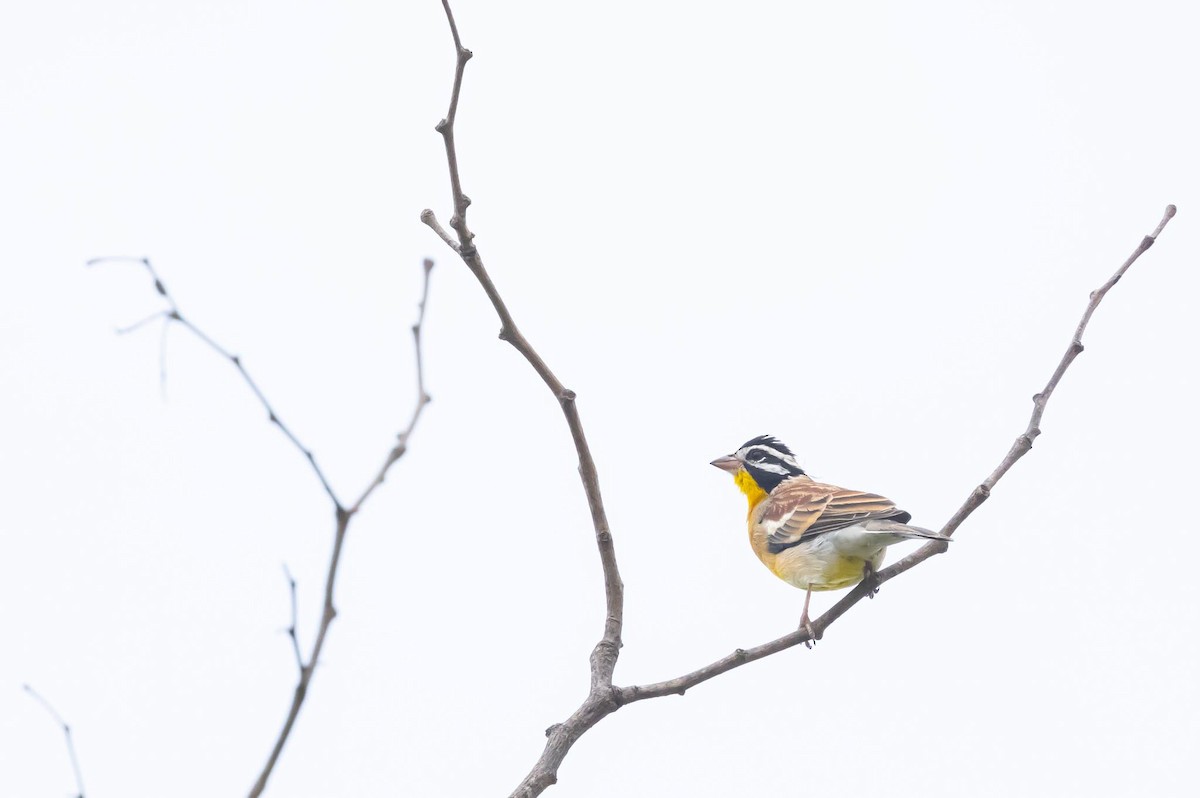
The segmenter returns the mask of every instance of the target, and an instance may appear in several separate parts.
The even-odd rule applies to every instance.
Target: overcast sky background
[[[961,530],[951,552],[892,582],[837,623],[815,650],[790,650],[689,691],[624,709],[583,737],[564,764],[554,796],[890,795],[1182,795],[1193,790],[1200,724],[1197,560],[1195,311],[1200,222],[1197,13],[1190,3],[455,3],[469,63],[457,133],[477,243],[521,327],[580,400],[628,589],[619,684],[667,679],[795,628],[803,595],[770,575],[749,552],[743,497],[707,461],[764,432],[782,437],[816,477],[890,496],[925,526],[938,527],[1005,454],[1067,343],[1087,299],[1176,202],[1180,214],[1098,311],[1080,357],[1052,401],[1036,446]],[[454,56],[439,2],[11,3],[0,16],[0,252],[0,507],[0,796],[69,796],[75,789],[58,728],[20,686],[31,682],[72,723],[89,797],[245,795],[282,723],[295,681],[282,562],[298,577],[302,643],[311,644],[332,533],[332,511],[316,480],[229,367],[179,328],[167,335],[165,401],[159,383],[160,328],[118,338],[112,331],[163,307],[136,265],[82,266],[94,255],[149,255],[189,318],[237,354],[347,499],[363,489],[409,414],[415,391],[410,337],[424,256],[437,258],[426,325],[429,406],[406,456],[351,528],[336,596],[339,613],[297,727],[267,792],[270,796],[507,795],[541,753],[544,729],[578,706],[603,614],[601,574],[569,436],[552,396],[497,334],[498,324],[472,276],[417,219],[427,205],[449,219],[449,192],[437,120],[445,113]]]

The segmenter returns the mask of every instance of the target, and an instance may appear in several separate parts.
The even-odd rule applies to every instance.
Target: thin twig
[[[297,628],[297,583],[285,562],[283,569],[289,588],[291,614],[290,619],[290,624],[286,631],[290,638],[292,645],[298,669],[302,676],[305,666],[298,641]]]
[[[470,200],[462,195],[457,178],[457,159],[453,137],[453,122],[465,64],[472,54],[462,47],[448,2],[443,0],[458,56],[449,115],[435,127],[445,137],[457,217],[450,222],[460,238],[457,252],[481,284],[501,322],[500,338],[510,343],[529,363],[559,402],[571,433],[579,461],[579,469],[601,558],[606,592],[606,615],[603,637],[594,650],[591,658],[593,687],[610,686],[620,646],[623,614],[623,589],[599,485],[597,470],[588,445],[577,409],[575,392],[565,387],[520,331],[489,275],[477,249],[471,245],[474,235],[466,226],[465,212]],[[432,228],[437,230],[437,220],[432,210],[426,209],[420,217]]]
[[[311,450],[304,446],[292,431],[280,418],[257,384],[243,365],[239,356],[233,354],[217,343],[207,334],[182,314],[177,304],[153,266],[149,258],[138,258],[110,256],[92,259],[87,262],[89,266],[110,262],[131,261],[139,263],[145,268],[153,280],[156,291],[167,302],[169,309],[164,315],[168,322],[172,321],[181,325],[216,353],[231,363],[267,412],[269,421],[277,426],[309,463],[326,493],[338,508],[341,504],[323,471],[318,464]],[[165,356],[160,364],[160,378],[165,385]]]
[[[456,63],[448,114],[434,127],[444,138],[454,209],[449,225],[457,234],[457,246],[441,226],[431,208],[422,212],[420,219],[459,255],[483,288],[501,322],[500,338],[510,343],[528,362],[558,401],[566,420],[578,457],[580,474],[588,504],[604,577],[606,610],[602,636],[590,655],[590,688],[587,698],[570,720],[551,729],[543,755],[513,795],[536,796],[555,780],[558,766],[576,738],[594,723],[617,708],[613,675],[620,651],[623,622],[623,587],[600,489],[597,470],[578,413],[575,392],[566,388],[519,330],[486,269],[474,241],[475,235],[468,227],[466,215],[471,200],[462,191],[454,134],[454,128],[465,66],[473,54],[463,47],[448,0],[442,0],[456,53]]]
[[[1168,205],[1161,221],[1152,234],[1143,238],[1136,249],[1109,280],[1091,293],[1083,315],[1066,350],[1043,390],[1033,397],[1034,407],[1025,431],[1015,441],[1000,463],[984,481],[976,487],[941,529],[942,535],[951,536],[971,514],[987,499],[998,482],[1020,458],[1030,451],[1034,441],[1041,431],[1039,426],[1048,401],[1068,368],[1083,350],[1082,338],[1093,314],[1107,293],[1146,250],[1151,247],[1167,223],[1176,213],[1175,205]],[[652,684],[619,688],[619,700],[622,704],[672,694],[682,695],[686,689],[745,664],[787,649],[809,640],[808,632],[797,630],[767,643],[748,649],[741,649],[700,669],[676,678]],[[913,568],[931,557],[946,551],[947,543],[931,542],[879,572],[874,584],[862,583],[852,590],[812,624],[817,638],[838,618],[879,585]]]
[[[142,319],[127,326],[116,328],[114,332],[118,335],[126,335],[134,332],[151,322],[160,319],[166,322],[170,320],[169,311],[158,311]]]
[[[308,461],[335,508],[335,534],[326,577],[320,623],[307,660],[302,657],[296,633],[296,583],[285,566],[292,602],[291,625],[288,630],[299,669],[298,679],[287,715],[266,762],[249,794],[253,798],[261,795],[288,739],[305,699],[331,624],[337,614],[334,604],[334,589],[342,551],[350,521],[377,487],[382,484],[390,467],[406,453],[409,439],[425,406],[431,401],[424,384],[422,349],[422,333],[433,261],[426,258],[423,264],[423,281],[417,321],[412,328],[416,354],[417,386],[418,397],[407,425],[398,435],[383,464],[356,502],[348,509],[340,502],[313,455],[281,420],[257,384],[243,366],[239,357],[229,352],[183,315],[148,258],[107,257],[88,260],[88,265],[117,261],[134,261],[142,264],[151,276],[156,290],[168,304],[168,310],[161,313],[167,324],[174,322],[181,325],[234,366],[254,395],[267,411],[270,422],[276,425]]]
[[[39,702],[61,727],[64,733],[67,749],[74,774],[77,788],[77,798],[84,798],[85,794],[81,771],[73,742],[72,733],[70,727],[49,702],[31,686],[25,683],[23,690]]]
[[[424,409],[432,400],[425,387],[423,369],[422,336],[429,286],[429,276],[434,266],[434,261],[427,258],[423,261],[424,277],[421,298],[418,304],[418,318],[411,328],[414,343],[417,379],[417,400],[407,427],[396,435],[397,441],[389,452],[381,468],[360,496],[350,508],[348,512],[352,515],[357,512],[377,487],[383,483],[390,467],[406,452],[409,439]]]
[[[433,211],[428,208],[421,213],[421,221],[431,228],[449,247],[457,253],[460,251],[460,246],[438,221]]]
[[[462,191],[454,135],[454,128],[465,67],[473,55],[471,51],[463,47],[448,0],[441,0],[449,24],[456,53],[456,67],[447,115],[434,127],[443,136],[448,164],[454,208],[454,214],[450,220],[450,226],[457,232],[459,247],[455,249],[465,258],[474,253],[473,236],[467,225],[466,213],[471,201]]]

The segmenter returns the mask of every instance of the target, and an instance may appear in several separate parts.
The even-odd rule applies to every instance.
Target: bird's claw
[[[864,565],[862,582],[867,586],[867,598],[872,599],[880,592],[880,583],[878,579],[878,573],[869,562]]]
[[[803,642],[806,647],[811,650],[818,639],[818,637],[807,615],[804,615],[797,630],[806,632],[809,638]]]

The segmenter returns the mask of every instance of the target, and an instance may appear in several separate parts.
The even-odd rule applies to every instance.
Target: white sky
[[[922,525],[938,527],[1009,448],[1088,298],[1175,202],[1180,215],[1099,310],[1080,358],[1050,405],[1037,446],[962,530],[952,552],[891,583],[836,624],[815,651],[791,650],[675,697],[626,708],[589,733],[568,757],[552,795],[1174,796],[1190,792],[1200,734],[1200,589],[1191,575],[1200,544],[1189,510],[1196,475],[1195,305],[1200,222],[1197,14],[1190,3],[455,3],[470,62],[458,126],[463,175],[479,246],[521,326],[581,400],[627,587],[627,625],[618,683],[663,680],[794,629],[803,596],[762,569],[745,542],[743,498],[707,461],[759,433],[781,436],[815,476],[891,496]],[[477,284],[417,219],[426,205],[449,217],[442,144],[432,127],[445,111],[454,54],[437,0],[384,3],[9,3],[0,16],[0,248],[0,402],[0,796],[69,796],[74,787],[58,729],[19,686],[30,681],[73,723],[89,797],[244,795],[271,746],[295,683],[283,562],[300,578],[301,638],[311,642],[333,524],[326,497],[229,367],[178,329],[168,335],[166,402],[159,391],[157,327],[121,338],[111,331],[161,307],[136,266],[82,267],[94,255],[150,255],[185,312],[243,360],[346,497],[362,489],[408,414],[414,391],[409,337],[423,256],[437,257],[427,328],[430,405],[406,457],[351,529],[326,656],[269,791],[270,796],[507,795],[587,689],[587,654],[602,628],[600,571],[568,434],[551,396],[506,344]]]

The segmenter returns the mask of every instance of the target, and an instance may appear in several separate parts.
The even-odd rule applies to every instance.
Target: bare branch
[[[104,257],[88,260],[88,266],[117,261],[132,261],[142,264],[153,280],[156,291],[168,304],[169,310],[162,314],[167,320],[180,324],[211,349],[233,365],[268,414],[269,421],[277,426],[309,463],[326,493],[337,507],[342,507],[340,502],[310,449],[304,446],[288,426],[284,424],[257,384],[242,364],[240,357],[229,352],[181,313],[177,304],[154,268],[149,258]],[[161,378],[165,383],[165,359],[160,365]],[[137,328],[150,319],[145,319],[125,330]]]
[[[424,407],[433,400],[426,390],[423,371],[422,337],[429,286],[429,277],[435,262],[427,258],[423,261],[424,277],[421,298],[418,304],[418,317],[411,329],[413,334],[417,379],[417,399],[408,424],[405,429],[397,434],[397,441],[388,454],[381,468],[360,496],[348,511],[351,515],[357,513],[369,496],[383,483],[390,468],[406,452],[409,439],[419,419]]]
[[[443,135],[449,171],[454,208],[454,214],[450,220],[450,225],[458,235],[460,254],[466,257],[475,251],[471,242],[474,237],[467,227],[466,213],[471,201],[462,191],[456,149],[454,139],[454,129],[465,66],[472,56],[472,52],[463,47],[448,0],[441,0],[443,5],[451,31],[456,54],[456,67],[447,115],[434,128]]]
[[[321,619],[307,661],[302,656],[297,635],[296,583],[285,565],[291,598],[291,623],[288,629],[299,670],[299,676],[285,721],[266,762],[249,794],[253,798],[261,795],[288,739],[304,701],[330,626],[337,614],[334,604],[334,587],[346,534],[351,520],[378,486],[382,484],[390,467],[406,453],[409,439],[425,407],[431,400],[425,388],[423,371],[422,336],[430,277],[435,262],[427,258],[423,264],[423,280],[417,320],[412,327],[416,356],[417,398],[407,426],[399,433],[383,464],[356,502],[349,509],[342,505],[313,455],[281,420],[257,384],[243,366],[239,357],[227,351],[181,313],[176,302],[147,258],[105,257],[88,261],[88,266],[113,261],[134,261],[143,265],[154,281],[155,288],[168,304],[168,310],[159,313],[166,321],[180,324],[235,367],[253,394],[267,411],[270,422],[276,425],[308,461],[335,508],[335,534],[325,582]],[[132,326],[140,327],[147,319]],[[161,368],[165,376],[165,359]]]
[[[62,729],[65,737],[67,749],[77,785],[77,798],[84,798],[85,794],[81,772],[74,746],[70,727],[48,701],[29,685],[25,684],[22,689],[44,707]]]
[[[486,269],[467,223],[466,213],[471,201],[462,191],[454,133],[454,128],[465,65],[473,54],[463,47],[448,0],[442,0],[456,52],[456,65],[448,113],[434,128],[443,136],[449,170],[454,211],[449,224],[458,237],[456,243],[439,224],[432,210],[422,211],[421,218],[465,263],[479,282],[501,322],[500,338],[510,343],[527,361],[558,401],[566,420],[578,457],[580,474],[588,504],[603,572],[606,601],[606,611],[602,637],[590,655],[590,690],[587,698],[569,721],[551,728],[542,757],[513,794],[523,796],[536,796],[555,780],[558,766],[578,736],[619,706],[614,699],[613,674],[619,655],[623,622],[623,587],[600,489],[597,471],[578,413],[575,392],[565,387],[520,331]]]
[[[623,612],[623,589],[599,485],[597,472],[576,406],[576,394],[565,387],[520,331],[486,270],[480,255],[473,243],[474,235],[467,226],[466,210],[471,201],[461,191],[454,138],[454,125],[464,69],[472,54],[462,46],[448,0],[442,0],[456,50],[456,67],[448,115],[435,126],[445,141],[455,213],[450,222],[458,237],[457,248],[443,231],[438,234],[456,251],[478,280],[492,304],[501,322],[500,338],[510,343],[530,364],[559,402],[568,425],[579,460],[579,469],[590,511],[604,575],[606,599],[606,615],[603,637],[591,653],[591,682],[593,691],[612,686],[612,677],[620,649]],[[426,209],[420,217],[436,232],[440,229],[432,210]]]
[[[126,335],[134,332],[151,322],[160,319],[165,322],[170,321],[170,311],[158,311],[138,321],[126,326],[114,329],[117,335]]]
[[[425,209],[421,215],[421,221],[428,226],[453,250],[457,253],[460,251],[460,245],[450,235],[438,221],[434,212],[430,209]]]
[[[1143,253],[1152,246],[1166,224],[1176,213],[1175,205],[1169,205],[1154,233],[1143,238],[1136,249],[1109,280],[1090,294],[1084,313],[1066,350],[1043,390],[1033,397],[1034,408],[1025,431],[1018,437],[997,467],[968,497],[940,530],[943,535],[950,536],[990,495],[992,490],[1013,465],[1031,449],[1035,438],[1040,434],[1039,425],[1047,403],[1069,366],[1083,350],[1082,337],[1093,314],[1107,293]],[[751,649],[741,649],[700,669],[676,678],[652,684],[619,688],[619,700],[622,704],[672,694],[682,695],[685,690],[730,670],[802,643],[810,639],[806,631],[798,630]],[[825,629],[877,586],[913,568],[933,556],[947,551],[947,543],[931,542],[879,572],[873,584],[861,583],[812,623],[817,639],[822,636]]]
[[[416,352],[418,396],[407,427],[397,435],[398,439],[379,471],[352,507],[347,510],[337,505],[334,543],[327,571],[321,619],[307,662],[301,660],[297,654],[300,671],[292,702],[282,728],[265,765],[249,794],[250,798],[257,798],[261,795],[287,741],[306,696],[316,665],[319,661],[329,627],[337,614],[333,598],[335,582],[347,529],[353,517],[377,487],[382,484],[389,469],[407,451],[407,442],[424,408],[431,400],[424,386],[421,346],[421,333],[424,322],[430,275],[434,265],[432,260],[426,259],[423,264],[423,285],[417,321],[412,328]],[[295,610],[293,606],[293,628]]]
[[[332,595],[334,584],[350,516],[344,509],[338,508],[336,512],[336,525],[333,551],[328,568],[324,603],[320,625],[307,663],[300,661],[299,677],[285,721],[265,764],[249,794],[253,798],[261,795],[289,737],[304,701],[330,625],[336,616]]]

